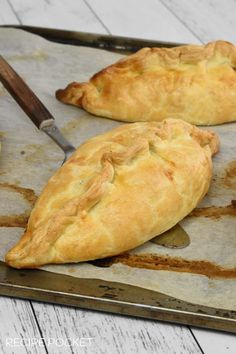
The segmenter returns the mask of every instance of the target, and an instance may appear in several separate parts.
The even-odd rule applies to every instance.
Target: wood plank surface
[[[20,20],[25,25],[53,28],[84,31],[85,32],[92,32],[104,34],[107,32],[102,23],[90,9],[84,1],[64,0],[39,0],[35,1],[27,0],[22,1],[20,0],[10,0],[9,2]]]
[[[200,344],[201,347],[204,353],[211,354],[235,354],[236,352],[236,335],[234,334],[219,332],[213,331],[194,328],[192,328],[192,332],[193,332],[195,337]]]
[[[13,11],[10,3],[6,0],[0,0],[0,24],[4,25],[5,24],[19,24],[19,21]]]
[[[39,325],[42,328],[43,336],[49,338],[56,335],[56,337],[65,339],[91,338],[91,344],[87,341],[88,346],[80,349],[92,354],[103,353],[125,354],[132,353],[141,354],[145,353],[180,354],[200,354],[201,352],[194,339],[187,327],[161,323],[154,321],[102,313],[84,310],[80,310],[63,306],[44,304],[34,302],[33,304]],[[63,347],[60,352],[56,346],[50,346],[49,352],[55,354],[59,353],[63,354]],[[74,349],[79,347],[74,344]],[[68,353],[74,353],[70,352],[68,347]]]
[[[120,35],[133,37],[146,38],[150,39],[188,43],[198,43],[199,41],[184,24],[179,21],[160,1],[154,0],[145,1],[141,0],[109,0],[109,6],[107,0],[86,0],[94,10],[99,17],[113,35]]]
[[[161,0],[169,10],[175,14],[179,19],[183,23],[199,38],[205,43],[219,39],[227,40],[236,44],[236,37],[235,33],[236,29],[236,0],[230,0],[225,1],[219,0],[180,0],[182,1],[174,0]]]
[[[0,297],[0,353],[3,354],[13,353],[20,354],[42,354],[46,353],[45,347],[43,342],[40,343],[41,334],[31,306],[30,301],[26,301],[22,300],[9,298],[5,297]]]

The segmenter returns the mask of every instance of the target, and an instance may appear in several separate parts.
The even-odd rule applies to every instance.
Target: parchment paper
[[[180,271],[148,269],[123,264],[122,260],[107,267],[103,267],[88,263],[69,265],[52,265],[41,268],[50,272],[61,273],[76,277],[93,278],[125,283],[161,292],[192,303],[236,311],[236,220],[231,201],[236,199],[236,182],[235,178],[236,164],[235,157],[236,123],[207,128],[219,133],[222,151],[214,158],[214,177],[210,190],[193,214],[182,221],[181,225],[191,238],[190,246],[181,250],[168,249],[149,242],[130,252],[131,256],[143,254],[153,254],[162,259],[166,257],[170,262],[180,257],[191,269],[186,272],[180,267]],[[61,104],[54,97],[55,90],[63,87],[70,82],[87,80],[92,74],[119,59],[121,55],[97,49],[87,48],[51,43],[37,36],[16,29],[0,29],[0,52],[27,82],[56,118],[56,123],[65,135],[76,147],[88,138],[113,128],[122,123],[102,118],[94,117],[77,108]],[[35,199],[48,179],[61,164],[63,155],[59,149],[48,137],[38,130],[7,93],[0,85],[0,134],[2,146],[0,161],[0,259],[4,260],[5,252],[16,243],[22,233]],[[200,274],[190,266],[199,260],[201,268]],[[208,274],[212,266],[218,269],[213,277]]]

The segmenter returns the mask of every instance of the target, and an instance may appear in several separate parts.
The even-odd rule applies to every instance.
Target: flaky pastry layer
[[[212,172],[212,154],[217,152],[219,143],[216,134],[198,128],[180,120],[168,119],[160,123],[154,122],[127,124],[89,140],[79,147],[69,160],[48,181],[31,214],[26,231],[17,245],[6,254],[6,263],[15,268],[31,268],[50,263],[80,262],[119,254],[138,246],[169,229],[191,212],[206,193],[210,184]]]
[[[168,48],[144,48],[97,73],[86,83],[73,82],[64,89],[56,91],[56,97],[62,102],[80,107],[95,115],[128,122],[147,121],[161,121],[167,117],[179,118],[196,125],[210,125],[219,124],[236,120],[236,48],[233,44],[223,41],[215,41],[204,46],[190,45]]]

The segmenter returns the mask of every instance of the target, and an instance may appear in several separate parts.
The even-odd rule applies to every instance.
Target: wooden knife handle
[[[4,86],[20,106],[33,122],[39,129],[41,128],[54,119],[50,112],[46,108],[33,92],[22,79],[5,60],[1,55],[0,57],[0,80]]]

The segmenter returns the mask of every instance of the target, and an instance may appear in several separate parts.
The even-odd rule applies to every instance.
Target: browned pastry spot
[[[18,227],[25,228],[27,225],[28,220],[30,212],[30,211],[26,212],[16,215],[0,215],[0,227]],[[14,191],[22,195],[23,196],[25,200],[27,200],[32,207],[35,203],[37,199],[37,197],[32,189],[24,188],[16,185],[5,183],[0,183],[0,188],[2,188]]]
[[[236,160],[230,162],[225,170],[224,183],[224,185],[228,188],[232,189],[236,189]]]
[[[221,218],[220,217],[228,215],[229,216],[236,216],[236,209],[235,202],[236,201],[232,200],[230,205],[226,206],[217,206],[219,207],[214,206],[202,208],[197,208],[192,211],[189,215],[192,216],[197,216],[195,217],[202,216],[217,219]]]
[[[109,267],[113,264],[117,263],[121,263],[131,267],[148,269],[157,270],[164,270],[171,271],[192,273],[197,274],[208,276],[210,278],[236,278],[236,268],[224,268],[218,265],[208,261],[198,260],[188,260],[178,257],[160,256],[162,255],[142,254],[134,255],[128,254],[122,254],[122,255],[90,262],[94,265],[100,267]]]

